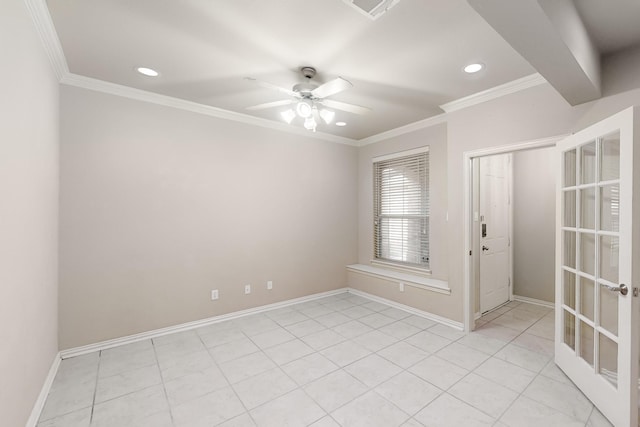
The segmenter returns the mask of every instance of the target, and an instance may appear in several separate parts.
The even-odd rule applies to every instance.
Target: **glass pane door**
[[[634,171],[634,165],[640,165],[640,137],[634,126],[640,126],[640,114],[633,108],[619,113],[565,139],[557,145],[558,165],[556,257],[556,320],[555,362],[612,423],[617,426],[638,426],[638,368],[640,332],[640,298],[634,297],[634,283],[637,287],[640,279],[640,262],[637,255],[640,250],[640,239],[633,240],[634,230],[640,229],[640,178],[640,173]]]
[[[617,388],[618,318],[618,296],[606,287],[618,287],[618,252],[619,225],[620,133],[618,131],[590,141],[564,152],[564,170],[562,187],[563,201],[563,250],[562,269],[563,303],[562,307],[563,321],[563,340],[581,360],[613,386]]]

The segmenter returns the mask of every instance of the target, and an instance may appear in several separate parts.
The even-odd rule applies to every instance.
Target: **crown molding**
[[[358,145],[356,140],[320,132],[311,132],[307,130],[282,123],[256,117],[190,101],[151,92],[101,80],[71,73],[67,73],[61,80],[61,84],[100,92],[136,100],[192,112],[213,117],[229,120],[285,132],[330,142],[354,146]]]
[[[546,80],[538,73],[536,73],[477,93],[439,106],[445,113],[449,113],[463,109],[517,92],[546,83]]]
[[[358,145],[357,141],[353,139],[320,132],[313,132],[293,126],[223,109],[150,92],[71,73],[69,68],[59,39],[45,0],[24,0],[25,5],[32,20],[48,57],[57,80],[62,84],[101,92],[137,100],[193,112],[201,114],[280,131],[325,141],[354,146]]]
[[[408,133],[439,124],[447,121],[449,113],[473,106],[479,104],[514,93],[546,83],[546,81],[540,74],[536,73],[489,89],[439,106],[444,112],[444,113],[387,131],[364,138],[357,141],[360,147],[379,142]]]
[[[67,62],[60,42],[56,32],[45,0],[24,0],[25,5],[31,17],[53,69],[53,70],[59,82],[63,77],[69,73]]]
[[[142,90],[71,73],[45,0],[23,0],[40,37],[57,79],[63,84],[174,108],[275,130],[325,141],[359,147],[379,142],[438,124],[446,122],[448,113],[456,111],[529,88],[546,83],[545,79],[538,73],[447,103],[440,106],[444,113],[357,140],[321,132],[310,132],[306,129],[198,103]]]
[[[360,147],[376,143],[395,137],[439,124],[447,121],[447,115],[443,113],[425,119],[383,132],[358,140],[358,146]]]

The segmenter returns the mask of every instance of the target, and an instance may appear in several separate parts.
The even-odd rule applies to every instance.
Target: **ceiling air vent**
[[[374,20],[378,18],[394,6],[400,1],[398,0],[342,0],[346,3],[350,5],[360,12],[363,13],[370,18]]]

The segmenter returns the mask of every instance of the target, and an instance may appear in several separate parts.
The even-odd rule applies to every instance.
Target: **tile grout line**
[[[570,415],[564,412],[551,407],[546,404],[535,399],[533,399],[525,395],[524,394],[529,387],[537,378],[541,377],[557,382],[559,382],[542,374],[544,366],[540,371],[536,372],[534,377],[532,379],[522,391],[518,393],[518,395],[508,406],[495,421],[494,425],[500,422],[504,424],[501,420],[504,416],[520,397],[525,397],[523,398],[529,399],[540,405],[544,406],[556,412],[566,416],[580,422],[581,421]],[[516,336],[507,343],[507,345],[512,344],[517,346],[526,350],[533,351],[517,344],[513,342],[515,340],[526,332],[530,328],[532,327],[544,318],[548,313],[546,313],[539,318],[539,319]],[[588,423],[589,418],[590,420],[590,415],[585,423],[585,427]],[[545,367],[548,365],[549,361],[553,360],[553,358],[545,363]],[[595,406],[592,404],[591,414],[592,413]],[[486,323],[491,323],[498,318],[496,318]],[[488,378],[489,381],[496,383]],[[500,327],[502,325],[496,324]],[[504,362],[509,363],[508,360]],[[506,312],[502,314],[509,313]],[[533,373],[533,371],[528,371]],[[514,306],[512,310],[515,308]]]
[[[99,377],[100,368],[102,364],[102,351],[101,349],[98,353],[98,365],[96,371],[96,385],[95,385],[91,407],[90,422],[90,426],[93,422],[94,413],[95,409],[97,392],[98,384],[100,376]]]
[[[498,350],[498,351],[491,355],[484,361],[482,363],[471,370],[448,388],[444,393],[472,407],[493,419],[495,419],[493,425],[497,424],[504,415],[523,394],[526,388],[522,391],[518,393],[516,398],[496,417],[486,412],[482,409],[476,407],[465,401],[458,398],[454,395],[450,394],[449,391],[454,386],[462,381],[470,375],[475,372],[476,369],[483,364],[488,360],[494,357],[500,351],[506,347],[510,344],[518,345],[512,342],[525,332],[529,327],[533,326],[533,324],[527,328],[514,337]],[[494,381],[480,376],[482,378],[492,383],[502,387],[515,393],[515,391],[506,387],[505,386]],[[517,307],[512,307],[507,311],[501,314],[487,323],[490,323],[512,310]],[[539,376],[541,371],[534,374],[536,374],[529,383],[527,387]],[[464,337],[462,337],[453,341],[449,344],[442,348],[445,348],[450,345],[457,342]],[[460,343],[459,344],[471,349],[478,351],[486,355],[486,353]],[[524,369],[524,368],[511,364],[514,366]],[[502,326],[503,325],[495,324],[498,326]],[[509,363],[507,360],[503,362]],[[542,319],[543,315],[538,321]],[[478,373],[474,375],[479,376]],[[506,305],[502,306],[506,308]],[[531,350],[524,348],[527,350],[531,351]],[[434,353],[433,355],[438,356]],[[538,322],[536,321],[534,324]],[[439,349],[439,351],[443,349]],[[533,373],[535,372],[529,371]]]
[[[525,392],[532,383],[540,376],[542,371],[545,368],[543,367],[540,371],[536,372],[535,375],[522,391],[518,392],[517,396],[504,410],[496,419],[494,425],[499,422],[505,424],[501,420],[508,411],[512,408],[516,401],[521,397],[529,398],[527,396],[523,396]],[[525,329],[519,334],[510,340],[506,345],[501,348],[501,350],[505,348],[512,343],[517,346],[518,345],[513,342],[532,326],[542,319],[545,316],[543,315],[535,322],[530,326]],[[510,310],[502,314],[495,319],[488,322],[489,324],[498,318],[512,310],[518,306],[510,308]],[[505,360],[506,363],[510,363],[509,362]],[[519,368],[526,369],[521,367]],[[523,348],[525,347],[520,347]],[[513,365],[516,366],[518,365]],[[539,403],[541,402],[536,402]]]
[[[242,400],[238,394],[229,378],[225,372],[220,366],[211,353],[209,348],[205,345],[200,336],[198,335],[201,341],[205,347],[207,352],[211,358],[213,363],[216,365],[227,382],[229,387],[238,401],[243,407],[245,412],[249,417],[254,424],[257,425],[254,418],[250,411]],[[239,330],[244,336],[244,337],[252,342],[250,337],[240,328]],[[240,358],[260,352],[262,351],[260,349],[258,352],[254,352],[244,356],[240,356]],[[230,420],[225,420],[217,424],[219,425]],[[230,419],[232,419],[237,417],[243,414],[240,414]],[[233,359],[227,362],[230,362],[238,359]],[[264,357],[268,357],[266,353]]]
[[[172,425],[175,426],[175,421],[173,415],[172,407],[169,401],[164,379],[160,365],[156,349],[156,345],[153,339],[150,339],[154,354],[161,382],[163,391],[169,412],[170,417]]]
[[[305,388],[312,382],[325,378],[334,373],[342,370],[345,368],[336,364],[321,353],[325,349],[333,347],[347,341],[343,341],[341,342],[324,348],[318,349],[311,347],[314,351],[312,354],[318,354],[328,360],[338,368],[314,379],[310,382],[303,385],[299,384],[285,372],[283,373],[296,384],[297,388],[287,393],[291,393],[292,391],[299,390],[303,393],[321,409],[326,414],[307,425],[311,425],[326,417],[330,418],[338,424],[339,424],[333,417],[331,413],[322,407],[319,402],[310,395]],[[350,339],[334,331],[333,328],[341,324],[329,327],[322,325],[324,329],[317,332],[322,332],[328,330],[336,333],[346,340]],[[349,403],[370,391],[369,390],[367,387],[367,391],[356,396],[342,405],[334,409],[334,411]],[[285,364],[287,364],[299,360],[309,355],[309,354],[290,361]],[[304,343],[303,336],[300,337],[296,336],[296,338]],[[354,380],[366,387],[361,381],[354,377]],[[309,320],[313,320],[317,322],[314,318],[308,316]],[[298,322],[287,326],[291,326],[303,322]],[[328,314],[338,313],[338,311],[332,310],[334,312]],[[281,325],[282,328],[286,330],[286,326]],[[306,336],[312,335],[316,332],[305,335]],[[262,405],[265,405],[270,402],[267,402]],[[350,321],[355,320],[350,318]],[[282,366],[278,366],[282,369]]]
[[[395,407],[408,417],[404,422],[412,420],[421,425],[414,416],[429,406],[437,399],[445,394],[476,409],[475,406],[465,401],[454,396],[447,391],[473,373],[477,375],[476,370],[485,363],[493,358],[497,359],[524,370],[523,366],[516,365],[508,361],[496,357],[495,355],[511,344],[517,347],[535,353],[539,352],[514,342],[518,338],[527,333],[528,330],[543,320],[548,313],[542,315],[534,322],[526,328],[522,330],[511,329],[519,333],[508,341],[503,341],[504,345],[491,353],[485,352],[459,341],[469,334],[453,339],[449,338],[452,335],[444,336],[436,332],[429,332],[449,342],[446,345],[432,352],[425,350],[406,341],[421,333],[429,330],[439,325],[438,323],[433,323],[425,328],[422,326],[417,326],[405,321],[410,315],[400,318],[392,317],[381,312],[391,309],[404,311],[395,307],[382,308],[378,310],[365,307],[365,305],[377,301],[369,300],[364,296],[352,295],[358,299],[349,298],[351,294],[345,293],[346,296],[342,298],[335,298],[331,301],[324,303],[319,300],[317,306],[310,306],[305,302],[304,307],[296,308],[296,305],[291,305],[292,311],[306,317],[305,319],[284,325],[275,320],[280,316],[271,318],[266,311],[264,316],[275,324],[273,329],[268,329],[259,333],[249,336],[246,331],[239,326],[237,327],[243,338],[248,340],[258,349],[251,354],[259,353],[276,366],[265,371],[242,380],[243,381],[247,380],[270,370],[277,368],[281,374],[293,383],[294,388],[259,405],[255,409],[271,403],[275,400],[295,391],[300,391],[315,404],[322,409],[323,416],[311,422],[310,424],[317,422],[325,417],[337,422],[332,414],[338,410],[367,394],[373,392],[382,399]],[[444,390],[410,371],[409,370],[416,365],[433,356],[438,357],[437,353],[450,346],[455,343],[469,349],[480,353],[488,357],[479,364],[471,369],[462,377],[445,390]],[[441,391],[435,398],[428,402],[418,410],[410,413],[401,408],[380,393],[376,388],[389,381],[401,373],[406,373],[417,377]],[[339,371],[343,372],[365,387],[365,391],[346,401],[340,401],[340,405],[330,412],[326,410],[313,398],[306,391],[307,386],[312,383]],[[307,345],[303,338],[312,334],[325,331],[331,331],[341,337],[343,341],[325,347],[319,348],[311,347],[312,352],[287,361],[286,363],[280,364],[271,356],[267,352],[269,349],[295,341],[299,341]],[[372,355],[376,355],[394,366],[398,367],[399,371],[388,378],[375,385],[370,387],[344,369]],[[286,365],[302,359],[313,354],[320,356],[324,358],[336,366],[336,369],[329,372],[304,384],[299,384],[283,369]],[[323,351],[343,344],[344,343],[351,343],[365,349],[370,353],[349,362],[347,365],[341,366],[337,364],[330,359],[323,355]],[[426,356],[420,357],[418,361],[414,362],[405,367],[397,365],[395,361],[380,354],[385,350],[400,343],[404,343],[415,348]],[[517,395],[496,418],[486,413],[480,408],[480,412],[489,416],[496,421],[492,425],[498,425],[504,416],[521,397],[528,397],[524,395],[525,392],[532,383],[540,377],[557,382],[554,378],[550,378],[542,373],[549,362],[548,360],[543,367],[537,372],[525,370],[534,374],[533,378],[529,382],[522,391],[518,392],[499,383],[490,378],[480,377],[492,383],[503,387],[517,394]],[[357,338],[375,331],[389,337],[395,341],[373,351],[356,341]],[[199,328],[195,328],[194,332],[207,355],[211,358],[213,365],[218,368],[244,409],[245,414],[255,423],[256,421],[253,417],[236,391],[233,384],[230,383],[226,373],[221,369],[217,362],[213,357],[211,349],[219,346],[206,347],[203,338],[198,332]],[[294,337],[275,345],[263,348],[257,344],[255,340],[257,336],[275,331],[284,332]],[[287,328],[309,321],[314,321],[321,325],[323,329],[322,330],[299,336],[288,329]],[[371,330],[352,336],[352,334],[346,330],[341,333],[335,329],[341,326],[352,322],[357,322],[370,328]],[[382,330],[390,325],[407,325],[418,328],[418,330],[402,338],[398,338],[403,334],[398,330],[396,335]],[[374,328],[362,321],[362,318],[376,314],[389,317],[391,322]],[[156,343],[153,339],[150,340],[153,348],[156,365],[160,371],[160,375],[166,400],[169,406],[172,423],[175,424],[171,407],[168,401],[168,395],[165,383],[165,379],[160,368]],[[328,309],[335,303],[339,303],[343,301],[338,310],[332,309],[330,313],[323,314],[318,316],[309,315],[302,311],[324,306]],[[96,383],[94,389],[90,420],[93,422],[94,412],[96,403],[99,374],[102,362],[102,352],[99,352],[98,368],[96,372]],[[339,323],[328,326],[316,319],[333,314],[343,315],[345,319]],[[347,311],[352,311],[352,316],[363,310],[351,310],[359,307],[372,311],[370,313],[353,317],[344,313]],[[547,407],[555,412],[569,416],[563,411],[558,410],[536,400],[532,399],[536,403]],[[512,306],[509,310],[487,323],[490,323],[517,308]],[[594,411],[594,408],[592,404],[590,416],[587,419],[587,423]],[[535,334],[531,334],[532,336],[543,339],[548,339]],[[224,343],[218,345],[221,346],[237,340],[240,338]],[[236,360],[247,355],[233,358],[229,362]],[[243,414],[239,414],[229,419],[233,419]],[[499,326],[509,328],[499,324],[493,324]],[[537,316],[540,313],[531,312]],[[225,420],[220,423],[225,423],[230,420]],[[492,337],[482,335],[488,339]],[[233,319],[228,322],[233,324]],[[250,330],[249,326],[246,326],[247,330]],[[281,321],[288,322],[282,318]],[[536,344],[535,341],[530,344]]]
[[[333,409],[333,413],[334,412],[347,405],[357,399],[370,392],[374,392],[383,399],[404,413],[411,419],[413,415],[408,414],[392,402],[385,397],[379,394],[374,388],[389,380],[386,380],[379,384],[374,387],[370,387],[363,383],[358,379],[354,377],[348,372],[343,369],[369,356],[374,354],[388,361],[389,360],[377,354],[377,352],[396,344],[401,341],[403,341],[402,339],[398,339],[395,337],[391,337],[397,340],[397,341],[376,351],[372,351],[372,352],[362,357],[355,360],[344,366],[335,365],[339,368],[319,377],[314,379],[313,381],[317,381],[330,375],[338,371],[343,371],[364,387],[366,388],[366,391],[353,397],[353,398],[345,402],[341,405]],[[316,354],[319,354],[324,357],[321,352],[326,349],[334,347],[341,344],[345,342],[352,342],[355,337],[349,338],[342,335],[338,333],[346,340],[339,343],[315,351]],[[324,410],[320,404],[314,398],[309,395],[303,386],[297,386],[303,392],[322,409]],[[357,318],[353,318],[349,316],[345,316],[349,318],[349,322],[341,323],[344,324],[349,323],[353,321],[357,321],[364,316]],[[342,310],[343,311],[360,306],[367,303],[365,302],[359,304],[355,304],[354,307],[350,307]],[[327,330],[332,330],[336,327],[342,325],[338,324],[330,328],[324,328]],[[403,319],[393,319],[395,320],[388,324],[392,324],[400,321]],[[326,415],[335,420],[329,411]],[[405,371],[405,369],[397,365],[396,366],[401,369],[401,373]],[[372,331],[378,330],[381,328],[373,328]],[[370,314],[379,313],[374,311],[375,312]],[[330,361],[335,364],[336,363],[328,359]],[[380,331],[379,332],[384,334],[384,332]],[[366,334],[366,333],[359,335],[360,336]],[[388,362],[393,363],[392,360]],[[384,325],[380,327],[388,326]],[[436,326],[433,325],[429,327]],[[410,335],[412,336],[416,334]],[[267,404],[268,402],[264,403]]]

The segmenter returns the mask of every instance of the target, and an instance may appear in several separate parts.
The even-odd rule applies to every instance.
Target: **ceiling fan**
[[[328,124],[332,122],[336,113],[327,108],[334,109],[356,114],[365,114],[371,111],[369,108],[333,100],[326,98],[353,87],[352,83],[343,78],[339,77],[321,85],[311,81],[316,74],[316,68],[306,66],[301,68],[301,72],[307,81],[295,85],[290,89],[283,88],[276,85],[248,77],[244,79],[254,82],[262,87],[280,92],[289,96],[291,98],[282,100],[260,104],[245,108],[252,111],[296,104],[294,107],[280,113],[282,117],[289,124],[297,117],[304,119],[304,127],[315,132],[317,125],[321,120]]]

